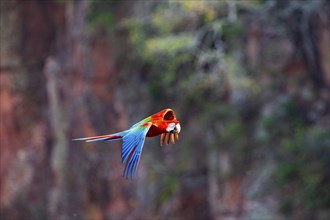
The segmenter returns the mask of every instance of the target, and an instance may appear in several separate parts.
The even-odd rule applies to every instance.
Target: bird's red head
[[[151,132],[149,133],[157,134],[155,133],[161,134],[161,145],[165,142],[168,144],[171,138],[172,143],[174,143],[174,138],[178,139],[181,128],[180,123],[176,118],[174,111],[171,109],[165,109],[151,116],[153,122],[153,128],[152,126],[150,130]],[[149,135],[152,136],[154,135]]]

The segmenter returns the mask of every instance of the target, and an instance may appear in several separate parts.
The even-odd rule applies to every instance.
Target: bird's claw
[[[165,142],[167,146],[168,145],[170,144],[170,140],[173,145],[175,143],[175,139],[178,140],[179,138],[179,134],[177,133],[172,132],[170,133],[162,133],[160,139],[160,143],[161,147]]]

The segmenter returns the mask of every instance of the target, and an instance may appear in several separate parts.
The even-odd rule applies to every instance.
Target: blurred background
[[[330,139],[329,135],[330,105],[330,3],[325,0],[266,0],[188,1],[168,0],[159,1],[79,0],[1,0],[1,28],[0,115],[1,119],[0,192],[0,208],[1,220],[46,219],[84,219],[88,220],[113,219],[330,219]],[[159,138],[148,138],[145,143],[136,180],[128,181],[122,177],[124,167],[121,163],[119,142],[100,142],[94,143],[72,142],[71,138],[107,134],[124,130],[145,117],[169,107],[174,110],[182,126],[180,140],[174,145],[159,147]]]

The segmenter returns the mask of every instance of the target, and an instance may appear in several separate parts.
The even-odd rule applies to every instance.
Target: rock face
[[[0,219],[85,219],[164,218],[211,219],[235,218],[260,219],[293,218],[328,219],[330,198],[329,188],[330,140],[329,136],[330,104],[329,5],[328,1],[254,1],[229,2],[223,1],[107,1],[26,1],[0,1],[0,56]],[[182,123],[182,134],[176,145],[160,148],[157,137],[146,141],[136,180],[130,182],[122,178],[123,167],[120,161],[120,143],[90,143],[72,142],[71,138],[110,133],[125,129],[142,118],[167,107],[173,108]]]

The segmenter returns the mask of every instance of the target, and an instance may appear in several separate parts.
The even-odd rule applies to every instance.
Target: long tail
[[[88,137],[73,139],[74,140],[80,140],[88,142],[103,141],[110,141],[123,139],[121,138],[129,131],[124,131],[117,133],[113,134],[97,136]]]

